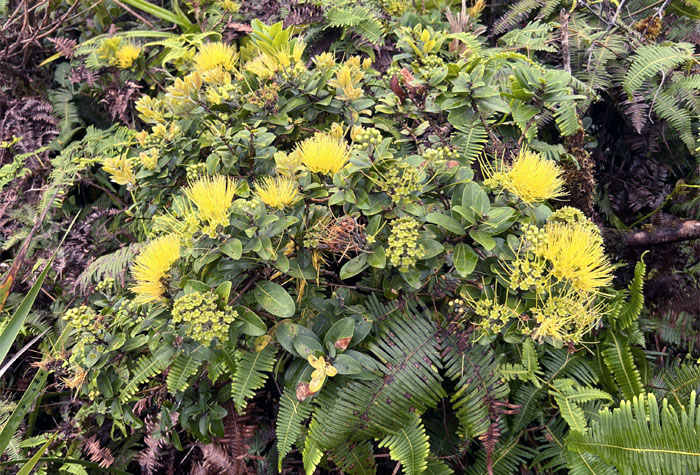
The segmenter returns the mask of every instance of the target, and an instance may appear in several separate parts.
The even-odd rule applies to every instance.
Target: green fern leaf
[[[606,365],[611,372],[621,392],[626,399],[631,399],[642,392],[643,388],[639,371],[634,362],[630,346],[627,340],[622,336],[610,331],[603,345],[602,355]]]
[[[392,459],[401,463],[403,473],[407,475],[415,475],[423,473],[427,467],[427,459],[429,451],[429,440],[419,416],[415,414],[410,424],[406,427],[399,430],[396,434],[385,437],[379,444],[379,448],[388,447]]]
[[[499,372],[505,381],[511,381],[517,379],[524,381],[531,381],[535,386],[539,386],[537,375],[541,374],[541,370],[538,361],[533,341],[529,338],[524,341],[522,348],[523,352],[522,357],[522,364],[512,364],[508,363],[502,364],[499,368]]]
[[[374,449],[370,441],[364,441],[359,443],[349,444],[345,444],[332,451],[333,461],[342,473],[350,475],[372,475],[376,473]]]
[[[154,356],[142,356],[137,362],[134,369],[131,373],[128,383],[122,391],[120,395],[120,402],[124,405],[138,390],[140,385],[147,383],[155,376],[165,369],[169,364],[176,351],[174,347],[165,347]]]
[[[567,462],[567,466],[570,475],[615,475],[617,472],[611,467],[598,457],[589,453],[579,452],[567,451],[566,456]]]
[[[427,475],[453,475],[454,471],[444,462],[442,460],[433,458],[428,458],[427,465],[425,470],[423,473]]]
[[[189,383],[188,379],[198,371],[202,363],[207,357],[209,353],[205,347],[201,345],[189,353],[182,353],[177,356],[170,367],[166,381],[169,393],[174,394],[179,391],[183,391],[189,387]]]
[[[272,345],[268,345],[261,351],[248,351],[244,352],[237,364],[232,381],[232,387],[233,401],[237,411],[242,413],[245,409],[247,405],[247,400],[255,395],[255,391],[263,386],[269,374],[272,370],[275,362],[276,349]]]
[[[306,437],[304,448],[302,452],[302,459],[304,468],[306,475],[312,475],[315,471],[323,456],[323,452],[319,447],[318,442],[310,435]],[[319,430],[317,421],[313,419],[308,429],[310,434]]]
[[[597,421],[592,422],[590,430],[587,434],[572,432],[567,439],[566,444],[568,449],[574,452],[589,453],[616,467],[622,474],[693,473],[700,471],[700,409],[697,405],[696,393],[693,392],[687,405],[677,410],[668,404],[668,400],[664,399],[660,408],[654,394],[642,394],[629,401],[622,401],[619,408],[601,411]]]
[[[561,378],[553,381],[551,385],[550,394],[554,399],[560,410],[562,416],[571,429],[582,433],[586,433],[588,429],[587,422],[580,404],[598,399],[602,399],[612,401],[612,397],[604,391],[590,387],[581,386],[571,379],[567,378]]]
[[[292,446],[301,433],[302,427],[302,421],[308,418],[311,412],[312,407],[309,401],[299,401],[296,397],[295,391],[287,388],[286,388],[281,396],[279,409],[276,424],[277,449],[278,453],[278,470],[282,471],[282,463],[284,458],[289,452]]]
[[[628,287],[630,297],[628,302],[622,306],[619,316],[616,321],[616,327],[620,329],[624,329],[628,328],[637,321],[643,307],[644,302],[643,285],[646,272],[646,267],[643,258],[635,265],[634,276]]]
[[[508,385],[500,379],[500,375],[498,371],[499,360],[490,348],[476,344],[468,344],[466,348],[462,348],[459,343],[454,341],[452,335],[446,332],[443,336],[446,348],[443,353],[446,369],[445,373],[447,377],[456,382],[457,391],[452,395],[451,400],[460,424],[460,435],[466,440],[486,433],[491,423],[489,416],[489,400],[505,399],[508,394]]]
[[[661,71],[667,70],[680,65],[692,59],[693,45],[686,43],[676,43],[672,46],[648,45],[639,47],[631,60],[632,64],[624,78],[622,84],[624,90],[630,95],[641,88],[643,81],[651,78]]]

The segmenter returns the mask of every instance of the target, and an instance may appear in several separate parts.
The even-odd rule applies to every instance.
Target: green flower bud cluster
[[[303,246],[308,249],[314,249],[318,248],[321,239],[323,234],[324,228],[322,221],[317,221],[308,229],[304,235]]]
[[[479,299],[475,305],[475,314],[484,318],[477,324],[483,330],[492,334],[500,332],[510,320],[514,313],[510,308],[491,299]]]
[[[247,102],[258,106],[274,114],[276,114],[278,110],[279,91],[280,87],[278,83],[274,82],[248,94],[246,97]]]
[[[533,289],[540,295],[547,291],[547,280],[544,275],[545,271],[545,262],[536,258],[533,262],[526,257],[524,258],[518,258],[514,263],[510,269],[510,288],[513,290],[521,290],[525,291]]]
[[[116,283],[115,279],[110,277],[109,277],[102,279],[97,285],[95,289],[98,292],[107,292],[111,291],[114,287]]]
[[[207,88],[206,95],[207,102],[212,105],[219,105],[223,102],[230,102],[235,100],[240,91],[236,85],[231,83],[227,84],[212,85]]]
[[[281,75],[284,79],[289,80],[299,79],[305,74],[307,70],[302,62],[298,62],[292,66],[294,67],[287,68],[281,71]]]
[[[456,315],[461,316],[466,313],[467,307],[465,301],[461,299],[454,299],[447,302],[451,312],[455,313]]]
[[[72,327],[76,329],[80,337],[81,342],[87,344],[93,343],[103,338],[106,330],[102,317],[97,315],[90,307],[84,305],[66,311],[63,316],[63,320],[68,322]]]
[[[528,246],[528,250],[530,250],[536,254],[545,246],[546,242],[546,233],[545,229],[529,224],[527,224],[522,227],[524,239]]]
[[[379,189],[387,193],[391,197],[393,204],[399,204],[413,201],[411,194],[422,190],[422,176],[421,169],[416,168],[406,164],[395,166],[389,169],[377,182]]]
[[[356,147],[362,150],[369,148],[370,144],[371,145],[375,146],[382,142],[382,136],[380,131],[376,128],[372,127],[363,130],[356,138]]]
[[[426,55],[419,60],[421,61],[415,61],[412,65],[413,70],[418,73],[422,74],[424,77],[428,78],[435,74],[439,68],[441,68],[444,64],[443,59],[438,56],[434,54]]]
[[[230,325],[238,315],[236,311],[231,309],[219,310],[217,302],[218,296],[214,291],[204,293],[198,292],[184,295],[174,300],[172,312],[172,324],[182,324],[188,337],[207,346],[212,340],[217,339],[221,342],[226,342],[228,338],[228,330]]]
[[[254,215],[256,209],[258,205],[258,200],[237,200],[234,204],[234,209],[239,211],[244,214],[250,215]]]
[[[399,267],[400,272],[405,272],[415,265],[417,261],[423,258],[426,254],[424,247],[418,243],[420,223],[412,217],[403,217],[396,220],[392,223],[392,227],[391,234],[388,240],[388,247],[386,254],[392,266]]]
[[[422,155],[423,159],[430,162],[433,162],[445,160],[456,159],[459,157],[459,153],[455,150],[451,149],[448,147],[439,147],[425,150]]]
[[[196,163],[198,164],[187,165],[186,170],[186,177],[188,181],[195,181],[200,177],[207,174],[207,168],[206,163]]]
[[[399,17],[403,16],[406,12],[408,8],[408,0],[381,0],[381,7],[384,12],[390,15],[394,16]]]
[[[399,84],[404,84],[405,82],[404,76],[401,73],[401,66],[397,64],[392,64],[388,69],[386,73],[385,78],[389,81],[395,76],[397,77]]]
[[[599,242],[602,246],[602,238],[599,227],[594,223],[580,210],[576,208],[568,206],[565,206],[556,211],[548,218],[548,222],[561,222],[569,224],[579,224],[588,230],[592,231],[592,234],[600,238]]]

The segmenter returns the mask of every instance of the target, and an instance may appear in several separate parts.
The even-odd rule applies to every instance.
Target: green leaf
[[[409,425],[397,431],[396,435],[387,435],[379,444],[379,448],[388,447],[391,459],[401,463],[402,472],[406,475],[415,475],[423,473],[427,467],[427,459],[429,452],[429,440],[419,416],[415,414]]]
[[[340,354],[333,360],[332,365],[337,369],[339,374],[346,375],[358,374],[362,372],[362,367],[355,359],[350,356],[344,354]]]
[[[267,333],[267,328],[262,319],[251,310],[243,306],[239,305],[234,307],[234,309],[238,314],[238,328],[242,334],[252,336],[260,336]]]
[[[0,455],[4,452],[25,416],[32,406],[44,388],[49,374],[49,372],[39,369],[27,388],[25,390],[19,402],[0,432]]]
[[[17,473],[17,475],[29,475],[39,462],[51,443],[52,443],[58,434],[56,431],[46,442],[29,461],[27,461]]]
[[[367,260],[368,256],[366,253],[362,253],[352,259],[344,264],[340,270],[339,275],[342,280],[347,279],[352,277],[358,274],[367,268],[368,266]]]
[[[324,344],[329,350],[336,345],[336,341],[353,337],[354,329],[356,321],[353,317],[344,317],[336,322],[326,333],[324,337]]]
[[[196,373],[199,369],[208,352],[202,346],[200,346],[188,354],[180,353],[171,364],[166,381],[168,390],[171,394],[175,394],[176,392],[183,391],[189,387],[189,383],[188,379]]]
[[[654,394],[641,394],[630,401],[622,401],[619,408],[601,411],[597,419],[592,422],[587,434],[572,431],[566,440],[566,448],[573,452],[591,454],[598,457],[624,474],[680,474],[700,472],[700,407],[698,407],[696,393],[693,392],[688,403],[683,405],[678,411],[668,405],[668,400],[664,399],[660,408]]]
[[[282,470],[283,459],[289,452],[301,433],[302,429],[302,421],[308,418],[311,412],[312,407],[310,401],[308,400],[302,402],[297,399],[294,389],[285,388],[280,398],[279,409],[276,422],[276,432],[278,456],[278,471]]]
[[[466,235],[464,228],[461,223],[457,220],[449,216],[439,213],[430,213],[426,216],[426,220],[430,223],[435,224],[455,234],[460,235]]]
[[[263,309],[276,316],[283,318],[288,318],[293,316],[296,309],[294,301],[284,288],[278,284],[268,281],[263,281],[257,283],[253,292],[258,302]]]
[[[492,250],[496,244],[494,239],[491,234],[479,229],[472,229],[469,233],[470,237],[480,244],[488,251]]]
[[[462,194],[462,201],[461,205],[466,208],[473,210],[478,216],[482,216],[488,213],[490,208],[490,202],[488,196],[481,186],[475,182],[471,181],[466,183]]]
[[[663,71],[677,66],[691,60],[693,48],[689,43],[676,43],[671,46],[659,45],[647,45],[637,48],[635,54],[631,59],[632,64],[622,82],[623,89],[630,95],[639,89],[644,81]]]
[[[478,262],[478,256],[472,247],[463,243],[458,243],[454,248],[452,256],[454,266],[461,277],[466,278],[473,272]]]
[[[261,351],[245,351],[237,364],[232,381],[232,400],[236,408],[236,412],[242,413],[245,409],[247,405],[247,400],[255,395],[255,391],[263,386],[274,366],[276,351],[274,345],[268,345]]]
[[[630,399],[643,392],[643,388],[640,374],[634,362],[629,343],[622,335],[618,335],[613,331],[609,331],[608,335],[603,344],[602,354],[606,365],[611,371],[618,386],[625,398]]]
[[[240,259],[242,255],[242,242],[238,239],[233,239],[220,246],[219,245],[219,250],[224,254],[236,261]]]
[[[316,336],[311,337],[306,335],[297,335],[293,340],[293,344],[296,351],[303,359],[307,360],[309,355],[320,356],[324,354],[323,346]]]

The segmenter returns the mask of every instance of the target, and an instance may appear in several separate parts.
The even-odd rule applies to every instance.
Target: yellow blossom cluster
[[[297,146],[297,150],[301,157],[301,161],[311,172],[332,175],[339,171],[345,166],[349,159],[349,153],[347,145],[343,140],[326,133],[317,133],[312,137],[307,139]]]
[[[563,190],[564,181],[562,177],[563,171],[556,163],[543,157],[539,154],[522,148],[519,155],[515,158],[510,166],[506,166],[501,159],[495,170],[482,161],[482,167],[486,176],[485,185],[496,188],[500,188],[511,193],[527,204],[539,203],[547,200],[559,198],[565,194]]]
[[[168,276],[168,272],[172,265],[180,258],[180,236],[170,234],[158,238],[150,242],[137,256],[132,267],[132,274],[137,283],[130,288],[136,295],[136,303],[144,303],[159,302],[164,299],[165,287],[164,281]]]
[[[256,184],[253,193],[254,196],[268,206],[272,208],[280,210],[291,206],[301,199],[301,194],[299,193],[298,184],[294,179],[284,176],[278,176],[272,177],[264,177]]]
[[[606,257],[601,236],[597,227],[581,213],[570,208],[554,214],[543,228],[525,226],[520,248],[516,253],[516,258],[508,267],[510,288],[515,291],[535,291],[535,304],[530,310],[535,325],[528,326],[533,338],[556,344],[568,342],[579,343],[584,336],[600,318],[600,309],[596,302],[596,298],[603,288],[611,284],[613,278],[611,265]]]

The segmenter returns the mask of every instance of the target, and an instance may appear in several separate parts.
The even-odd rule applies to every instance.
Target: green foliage
[[[276,349],[272,346],[267,346],[260,351],[245,351],[238,361],[233,375],[232,386],[233,401],[238,411],[242,412],[247,405],[247,400],[253,396],[256,390],[262,387],[274,365]]]
[[[661,408],[653,394],[644,394],[634,397],[632,401],[623,401],[620,407],[612,410],[602,411],[597,421],[592,424],[590,432],[586,435],[579,432],[572,432],[567,439],[567,447],[570,451],[589,453],[599,457],[607,463],[613,465],[622,473],[652,473],[656,470],[673,473],[700,469],[700,420],[696,403],[696,394],[692,392],[689,402],[678,410],[669,405],[667,400],[663,399]]]
[[[33,224],[28,216],[45,211],[50,218],[26,253],[39,269],[67,215],[81,214],[69,248],[47,272],[42,305],[19,332],[9,316],[21,303],[19,294],[10,294],[2,329],[14,333],[4,352],[28,366],[34,344],[44,355],[42,366],[0,436],[12,459],[30,458],[34,449],[49,470],[73,473],[112,465],[154,473],[174,465],[183,471],[271,472],[333,470],[351,474],[388,473],[399,465],[406,474],[495,473],[682,473],[696,469],[698,369],[643,334],[655,312],[653,281],[659,274],[640,261],[626,290],[613,289],[613,275],[623,254],[590,219],[596,204],[620,230],[639,225],[685,196],[697,180],[682,174],[695,166],[699,106],[687,2],[664,5],[681,16],[665,17],[655,3],[634,1],[631,5],[522,1],[503,4],[473,2],[458,13],[439,3],[402,0],[285,2],[279,11],[249,2],[216,1],[166,7],[140,0],[128,0],[129,16],[114,2],[89,6],[90,21],[55,45],[51,98],[60,131],[57,141],[27,154],[3,155],[23,140],[1,149],[3,193],[26,182],[41,192],[11,211],[10,234],[0,244],[8,256]],[[625,217],[615,196],[630,155],[661,190],[682,179],[669,197],[653,196]],[[50,431],[45,427],[64,413],[44,417],[48,403],[30,410],[52,370],[56,398],[69,393],[77,410]],[[693,320],[670,312],[657,328],[665,328]],[[5,371],[2,387],[22,387],[22,380]],[[661,410],[646,389],[668,398]],[[666,257],[657,247],[649,267]],[[26,434],[24,444],[15,443],[19,426]],[[49,432],[62,435],[46,446]]]
[[[396,434],[387,436],[382,439],[379,444],[379,448],[388,447],[391,458],[396,461],[400,462],[404,474],[409,475],[413,475],[423,473],[427,467],[427,460],[429,449],[428,438],[419,416],[415,415],[409,425],[398,430]]]

